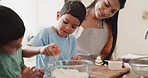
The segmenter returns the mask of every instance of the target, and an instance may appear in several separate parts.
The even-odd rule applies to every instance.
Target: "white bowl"
[[[122,61],[108,61],[108,68],[111,70],[120,70],[122,67]]]
[[[51,69],[52,73],[51,73],[53,78],[89,78],[90,73],[92,68],[93,63],[91,61],[83,60],[59,60],[61,61],[56,61],[52,63],[49,64],[49,68]]]
[[[129,63],[133,71],[138,74],[145,77],[148,77],[148,57],[140,57],[142,58],[138,58],[130,60]]]

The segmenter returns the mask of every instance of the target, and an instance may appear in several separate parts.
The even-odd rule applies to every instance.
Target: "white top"
[[[108,39],[108,31],[107,26],[104,22],[103,26],[104,24],[104,29],[94,28],[85,28],[85,30],[82,26],[80,27],[73,33],[76,38],[77,38],[77,42],[78,46],[77,45],[78,49],[78,55],[88,56],[93,55],[99,55],[99,54],[105,45]]]

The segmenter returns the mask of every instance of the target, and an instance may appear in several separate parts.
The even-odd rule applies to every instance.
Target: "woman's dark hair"
[[[119,11],[117,11],[115,15],[112,17],[108,19],[105,19],[107,23],[108,23],[112,26],[111,27],[113,38],[112,47],[109,53],[105,58],[104,60],[109,60],[111,57],[114,51],[116,44],[117,40],[118,26],[118,19]],[[118,0],[120,4],[120,9],[124,8],[124,7],[126,0]]]
[[[9,42],[15,40],[19,39],[19,38],[23,37],[25,31],[25,27],[23,21],[22,20],[18,15],[18,14],[11,9],[7,7],[0,5],[0,28],[1,26],[0,31],[0,48],[3,44],[4,45]]]
[[[86,9],[82,2],[75,0],[71,1],[69,1],[65,3],[60,12],[61,16],[65,14],[70,14],[75,17],[79,19],[80,23],[82,23],[85,18],[86,14]]]
[[[116,45],[117,37],[117,33],[118,29],[117,31],[118,27],[117,29],[118,24],[117,26],[118,20],[119,11],[117,11],[114,16],[110,17],[112,18],[105,19],[105,22],[109,24],[111,27],[113,38],[112,47],[108,55],[103,59],[101,60],[109,60],[111,58],[112,54],[114,51]],[[94,0],[87,8],[87,9],[91,9],[95,7],[95,5],[97,2],[97,0]],[[126,0],[118,0],[120,4],[120,9],[124,8],[124,3],[125,5]],[[106,63],[105,61],[104,63]]]
[[[86,9],[90,9],[95,7],[95,3],[96,4],[98,0],[94,0],[89,6],[88,5]],[[120,9],[124,8],[124,3],[125,5],[126,0],[118,0],[120,4]]]

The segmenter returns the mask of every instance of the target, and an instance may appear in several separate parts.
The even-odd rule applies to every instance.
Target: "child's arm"
[[[23,49],[23,57],[31,57],[38,54],[43,54],[47,56],[54,56],[60,53],[60,49],[58,48],[57,44],[53,43],[45,46],[38,47],[34,47],[29,45],[26,45]]]
[[[40,52],[40,48],[43,48],[41,47],[33,47],[29,45],[27,45],[22,49],[23,51],[23,57],[31,57],[38,54],[42,54]]]

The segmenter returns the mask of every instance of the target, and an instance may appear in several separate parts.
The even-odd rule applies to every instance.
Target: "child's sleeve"
[[[22,56],[22,61],[20,67],[21,67],[25,66],[23,57]]]
[[[44,42],[46,37],[46,30],[44,29],[42,30],[31,39],[27,44],[31,45],[32,46],[44,46]]]
[[[21,57],[20,57],[22,60],[20,66],[21,67],[25,66],[23,57],[22,56],[22,52],[19,53],[21,53]]]

